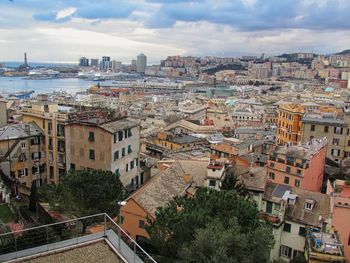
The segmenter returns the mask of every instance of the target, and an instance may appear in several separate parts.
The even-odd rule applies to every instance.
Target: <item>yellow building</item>
[[[53,183],[57,184],[59,182],[60,176],[64,176],[66,172],[65,147],[65,136],[64,127],[65,123],[68,119],[68,113],[59,112],[58,104],[54,102],[44,101],[39,101],[37,102],[33,102],[30,107],[23,108],[21,112],[24,123],[34,122],[44,131],[45,141],[46,172],[47,176],[46,181],[48,183]]]
[[[155,140],[155,144],[159,146],[173,151],[186,150],[190,150],[195,149],[197,145],[201,144],[203,141],[203,139],[188,135],[177,135],[177,136],[169,132],[159,132],[158,135],[157,139]]]
[[[305,110],[303,106],[299,104],[281,104],[278,109],[278,127],[276,133],[276,143],[281,145],[285,145],[289,143],[296,144],[301,141],[302,126],[302,122],[301,120]]]

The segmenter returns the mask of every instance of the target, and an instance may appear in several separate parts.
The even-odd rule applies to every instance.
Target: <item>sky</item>
[[[168,55],[223,56],[258,55],[262,53],[269,55],[297,52],[334,53],[350,48],[350,0],[191,0],[22,0],[0,0],[0,61],[21,61],[26,50],[29,61],[68,62],[76,62],[80,57],[99,58],[106,55],[118,61],[128,63],[142,52],[148,56],[148,63],[158,63]]]

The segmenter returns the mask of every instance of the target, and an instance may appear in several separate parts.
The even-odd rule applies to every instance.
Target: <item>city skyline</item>
[[[302,1],[267,1],[255,0],[223,1],[201,0],[188,2],[180,0],[169,2],[160,0],[136,1],[102,1],[98,3],[91,3],[80,0],[43,2],[36,0],[15,0],[13,1],[2,1],[0,5],[0,61],[22,61],[23,52],[27,51],[32,61],[49,61],[76,62],[80,56],[98,57],[105,54],[124,62],[128,62],[142,52],[148,55],[150,63],[157,63],[168,55],[219,56],[259,55],[263,53],[270,55],[296,52],[335,53],[350,47],[349,28],[345,15],[350,11],[350,3],[342,0]]]

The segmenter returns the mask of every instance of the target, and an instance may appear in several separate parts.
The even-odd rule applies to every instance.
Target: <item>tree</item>
[[[37,188],[36,183],[37,182],[33,181],[31,186],[31,190],[29,200],[30,198],[29,202],[30,200],[29,206],[29,210],[32,212],[36,212],[36,204],[38,199],[37,198]]]
[[[231,167],[228,171],[226,176],[223,182],[222,183],[221,189],[224,190],[233,190],[237,192],[240,196],[249,197],[250,195],[249,191],[247,190],[245,186],[241,180],[239,180],[237,175]]]
[[[157,208],[155,220],[148,220],[148,224],[146,228],[150,236],[150,243],[155,247],[156,253],[159,255],[158,262],[165,262],[185,261],[190,253],[185,247],[200,247],[199,251],[208,251],[213,248],[218,249],[217,242],[223,242],[228,238],[240,237],[240,253],[233,253],[236,247],[230,246],[230,249],[222,248],[225,253],[222,257],[227,257],[231,259],[235,259],[241,262],[238,254],[247,252],[248,261],[242,262],[255,262],[253,256],[248,257],[250,255],[256,255],[260,262],[267,262],[269,255],[269,251],[273,244],[273,238],[271,229],[264,223],[259,221],[258,212],[255,202],[247,198],[240,196],[234,191],[219,191],[212,189],[204,188],[200,188],[192,198],[182,197],[177,197],[172,200],[167,207]],[[203,243],[203,237],[209,236],[213,229],[217,229],[217,235],[225,233],[223,240],[213,240],[218,237],[207,239],[207,244]],[[215,260],[208,262],[218,262],[224,258],[218,256]],[[200,257],[207,257],[205,253]],[[262,244],[257,244],[258,240]],[[236,241],[232,240],[233,245]]]
[[[68,174],[56,188],[50,199],[50,206],[54,209],[63,212],[67,212],[79,217],[99,213],[104,213],[112,214],[116,212],[117,202],[124,199],[126,196],[124,188],[117,175],[109,171],[95,170],[77,170]]]

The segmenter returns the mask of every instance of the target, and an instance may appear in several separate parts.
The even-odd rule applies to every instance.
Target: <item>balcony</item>
[[[50,259],[61,258],[64,254],[65,260],[72,262],[80,257],[79,261],[84,261],[85,254],[81,252],[81,256],[74,252],[85,250],[85,253],[89,253],[93,257],[98,257],[100,262],[107,261],[107,257],[114,257],[117,262],[153,262],[157,262],[146,252],[111,218],[106,214],[98,214],[81,218],[36,227],[3,234],[0,235],[0,262],[11,261],[21,262],[31,257],[40,257],[46,262],[50,262]],[[108,255],[89,248],[97,244],[106,247],[105,251],[109,254]]]

